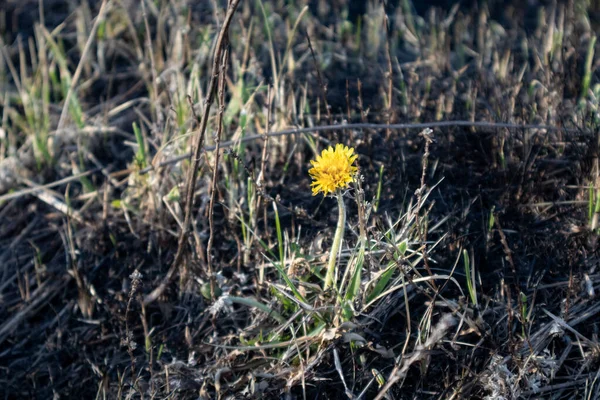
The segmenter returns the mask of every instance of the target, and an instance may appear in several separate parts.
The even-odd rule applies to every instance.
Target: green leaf
[[[386,288],[393,274],[397,267],[397,265],[395,262],[390,264],[386,270],[382,273],[377,283],[372,291],[367,298],[367,303],[369,303],[379,296]]]
[[[404,239],[398,246],[398,251],[400,254],[400,255],[404,256],[408,248],[408,239]]]

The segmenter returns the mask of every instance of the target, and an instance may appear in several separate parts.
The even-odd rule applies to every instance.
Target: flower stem
[[[337,256],[339,252],[344,234],[346,215],[346,211],[341,191],[337,190],[336,195],[338,202],[338,210],[339,212],[338,221],[332,246],[326,275],[324,289],[326,290],[333,285],[335,289],[334,283],[335,271]]]

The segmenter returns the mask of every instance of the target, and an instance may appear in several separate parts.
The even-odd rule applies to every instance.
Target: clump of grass
[[[408,213],[393,223],[389,222],[389,229],[372,238],[367,229],[374,207],[365,201],[362,180],[351,167],[356,158],[352,150],[339,144],[334,149],[330,148],[317,157],[310,172],[314,180],[313,193],[325,192],[337,199],[339,215],[331,246],[326,252],[328,262],[323,262],[300,251],[300,243],[291,241],[289,236],[283,232],[277,203],[272,203],[277,243],[274,249],[261,240],[251,228],[244,223],[246,232],[253,234],[265,251],[265,261],[274,267],[275,275],[265,272],[266,268],[260,267],[260,277],[269,289],[264,295],[268,299],[265,304],[251,298],[240,298],[226,293],[223,298],[225,303],[219,301],[215,313],[224,308],[228,302],[238,303],[261,311],[279,323],[273,326],[261,324],[259,334],[253,334],[254,329],[242,330],[239,339],[242,344],[230,347],[239,351],[261,350],[282,363],[303,364],[305,359],[323,358],[330,344],[338,338],[344,338],[356,349],[365,348],[367,341],[357,329],[360,315],[377,308],[396,291],[403,289],[408,310],[408,291],[424,284],[423,290],[431,289],[430,282],[448,277],[422,275],[417,269],[423,258],[419,244],[420,230],[415,227],[429,192],[421,194],[419,205],[408,205]],[[347,221],[345,199],[349,192],[353,192],[358,212],[358,239],[354,245],[343,246]],[[373,271],[371,267],[389,258],[387,267]],[[306,264],[305,272],[301,274],[293,268],[293,263]],[[338,360],[335,365],[343,381],[343,372]],[[429,333],[423,332],[423,338],[429,337]],[[435,249],[435,245],[429,247],[429,252]],[[363,389],[368,390],[370,384]]]

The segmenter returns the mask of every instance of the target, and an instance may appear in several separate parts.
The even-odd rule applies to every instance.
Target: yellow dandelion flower
[[[335,149],[331,146],[327,149],[323,150],[320,156],[318,155],[315,160],[311,160],[312,168],[308,171],[313,181],[311,184],[313,195],[317,195],[320,191],[326,195],[333,193],[338,189],[346,188],[353,179],[354,175],[357,171],[357,167],[353,165],[358,156],[354,153],[354,149],[340,144],[336,144]]]

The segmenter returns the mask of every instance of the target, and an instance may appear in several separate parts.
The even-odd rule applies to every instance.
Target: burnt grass
[[[599,197],[599,149],[598,56],[592,58],[590,91],[581,94],[589,45],[599,7],[582,2],[463,2],[454,10],[450,1],[410,9],[418,31],[413,33],[402,2],[386,5],[391,32],[369,31],[366,19],[382,20],[380,3],[308,2],[263,1],[270,17],[274,50],[281,58],[287,46],[287,33],[305,2],[311,7],[290,44],[297,66],[284,74],[283,101],[272,106],[272,122],[277,128],[348,123],[428,123],[438,121],[507,122],[514,127],[446,125],[434,128],[428,157],[421,129],[340,129],[316,134],[321,144],[341,142],[357,149],[365,198],[370,201],[377,195],[381,166],[381,198],[367,225],[370,237],[377,237],[415,201],[426,159],[425,183],[430,191],[421,213],[426,222],[429,263],[434,274],[454,276],[465,295],[453,284],[410,286],[408,317],[402,289],[352,317],[352,331],[369,343],[366,347],[347,343],[342,335],[315,345],[315,358],[306,361],[304,379],[297,379],[298,361],[277,362],[287,349],[238,351],[240,333],[275,329],[271,320],[258,319],[249,308],[235,305],[223,312],[213,313],[215,301],[200,294],[207,281],[206,255],[197,252],[209,242],[208,197],[211,169],[204,165],[199,177],[194,222],[199,244],[190,236],[188,254],[175,279],[157,301],[144,306],[142,298],[160,284],[176,253],[178,224],[168,211],[152,206],[148,192],[136,189],[132,122],[153,125],[144,130],[151,158],[158,155],[156,143],[172,121],[156,120],[154,106],[170,112],[176,105],[168,84],[159,87],[160,95],[153,98],[149,58],[133,63],[119,46],[134,46],[130,36],[117,34],[107,46],[107,70],[94,75],[94,61],[84,73],[81,103],[92,124],[119,128],[123,135],[97,134],[81,142],[64,143],[53,164],[40,168],[30,161],[19,162],[18,177],[0,195],[74,176],[73,162],[88,152],[78,169],[95,171],[87,178],[99,193],[91,196],[79,179],[46,190],[78,213],[65,213],[34,193],[0,201],[0,394],[2,398],[284,398],[346,399],[345,384],[354,395],[373,399],[380,390],[373,371],[388,379],[408,339],[405,359],[419,351],[417,344],[424,318],[434,325],[445,314],[454,314],[457,324],[408,369],[406,376],[386,393],[392,399],[600,398],[598,229],[589,202]],[[308,170],[314,154],[301,134],[269,139],[273,149],[266,164],[265,191],[278,200],[281,226],[305,253],[320,238],[316,252],[319,257],[329,250],[337,214],[334,200],[311,196]],[[213,267],[219,276],[218,283],[232,295],[256,297],[283,313],[271,288],[256,283],[265,250],[256,242],[244,263],[240,223],[228,202],[234,158],[223,156],[214,217]],[[242,1],[230,34],[232,54],[226,103],[232,100],[250,20],[257,35],[250,41],[250,65],[245,73],[250,86],[273,84],[273,71],[259,3]],[[38,1],[7,1],[2,12],[3,56],[19,63],[19,37],[28,54],[39,17]],[[183,20],[196,34],[203,26],[212,41],[218,31],[213,6],[222,0],[178,9],[158,0],[156,7],[171,16],[159,19],[149,10],[152,37],[167,40]],[[79,1],[44,1],[47,29],[66,23],[60,34],[73,74],[81,56],[75,37]],[[184,185],[187,161],[155,171],[151,188],[161,198],[175,185]],[[0,164],[32,145],[6,117],[1,142],[21,150],[1,146]],[[260,207],[259,236],[276,252],[277,240],[273,208],[267,201]],[[254,175],[260,171],[263,141],[250,141],[237,156]],[[266,89],[256,94],[250,131],[263,128],[268,105]],[[469,300],[463,265],[463,248],[476,272],[477,307]],[[141,10],[122,2],[138,31],[138,40],[144,43],[145,30]],[[116,117],[105,116],[108,109],[136,99],[159,99],[158,103],[143,102]],[[2,68],[0,93],[8,98],[16,93],[15,77]],[[202,86],[206,88],[212,48],[197,56]],[[380,271],[390,259],[376,255],[367,257],[367,271]],[[64,98],[52,95],[51,124],[56,127]],[[386,104],[389,72],[387,42],[392,61],[393,92],[391,109]],[[23,106],[16,101],[0,104],[0,113],[23,113]],[[348,206],[348,225],[357,229],[357,204]],[[341,380],[334,361],[334,349],[339,356],[346,383]],[[308,113],[290,99],[301,99],[305,89]],[[237,115],[224,135],[229,139],[240,122]],[[309,34],[318,62],[314,64],[305,37]],[[101,2],[84,2],[93,17]],[[545,125],[561,129],[523,128],[523,124]],[[347,231],[348,246],[355,246],[357,238]],[[191,66],[182,65],[182,76],[189,78]],[[155,59],[170,58],[166,46]],[[354,30],[342,31],[343,17]],[[562,35],[558,46],[546,38]],[[23,68],[33,68],[29,54]],[[426,276],[422,260],[416,267]],[[267,279],[280,280],[274,270]],[[194,58],[186,52],[183,64]],[[155,67],[168,69],[168,61]]]

